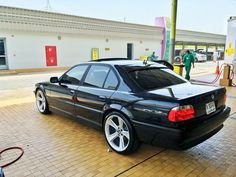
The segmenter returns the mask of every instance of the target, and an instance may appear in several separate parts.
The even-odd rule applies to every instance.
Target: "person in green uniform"
[[[149,61],[154,61],[158,58],[155,56],[155,52],[153,52],[148,58]]]
[[[185,65],[186,74],[185,78],[188,80],[190,80],[190,74],[191,66],[192,64],[194,69],[194,57],[192,53],[191,54],[189,50],[187,50],[186,53],[183,58],[183,61]]]

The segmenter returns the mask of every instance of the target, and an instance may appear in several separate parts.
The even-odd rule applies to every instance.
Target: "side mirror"
[[[59,81],[58,77],[51,77],[50,80],[51,83],[59,83]]]

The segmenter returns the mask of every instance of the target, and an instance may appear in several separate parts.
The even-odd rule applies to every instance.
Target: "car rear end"
[[[197,53],[196,55],[197,61],[202,62],[208,61],[207,60],[207,56],[205,54],[201,54]]]
[[[191,147],[202,142],[218,132],[223,126],[223,122],[226,120],[230,113],[230,108],[225,105],[226,97],[226,89],[224,88],[205,86],[191,84],[171,71],[164,68],[146,68],[131,70],[128,73],[143,90],[135,95],[141,99],[133,103],[131,111],[134,116],[132,121],[138,136],[141,141],[147,143],[155,145],[177,149],[183,149]],[[155,77],[150,78],[148,74],[153,73],[153,71],[149,72],[144,71],[154,69],[156,73]]]
[[[230,113],[230,108],[225,105],[226,97],[226,92],[225,88],[216,88],[218,89],[201,94],[197,95],[187,98],[179,100],[180,106],[171,109],[169,113],[168,112],[168,117],[169,121],[173,123],[179,131],[175,135],[173,134],[168,138],[169,144],[173,145],[174,147],[183,149],[191,147],[202,142],[218,132],[223,126],[224,121],[226,120]]]
[[[152,122],[147,119],[144,121],[135,119],[133,122],[139,137],[140,137],[141,141],[155,145],[171,148],[178,149],[185,149],[191,147],[200,143],[209,138],[218,132],[223,126],[224,121],[226,120],[230,113],[230,108],[225,105],[225,91],[222,87],[222,89],[204,94],[191,97],[184,99],[177,100],[169,105],[171,107],[166,106],[165,109],[155,108],[149,105],[148,109],[153,111],[146,112],[145,117],[152,117]],[[161,111],[163,116],[156,114],[157,111]],[[140,113],[144,110],[142,110],[137,114],[142,115],[145,115]],[[137,102],[134,107],[137,107],[139,103]],[[163,98],[163,102],[165,102]]]

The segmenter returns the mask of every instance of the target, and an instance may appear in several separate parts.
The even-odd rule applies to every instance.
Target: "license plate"
[[[215,102],[213,101],[206,104],[206,113],[207,115],[211,113],[216,111]]]

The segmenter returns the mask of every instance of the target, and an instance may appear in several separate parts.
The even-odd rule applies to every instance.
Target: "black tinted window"
[[[86,65],[80,65],[82,66],[78,66],[72,69],[66,73],[65,73],[61,79],[62,84],[63,83],[77,85],[79,84],[88,66]]]
[[[4,45],[4,41],[2,40],[0,40],[0,55],[5,55]]]
[[[110,69],[109,67],[105,66],[100,66],[96,65],[98,66],[92,65],[87,75],[83,85],[88,86],[102,88],[105,80]]]
[[[146,90],[149,90],[156,89],[178,84],[185,83],[186,81],[179,77],[171,71],[167,69],[151,68],[146,68],[148,69],[144,69],[132,71],[129,74],[135,81],[139,86]]]
[[[113,90],[116,89],[116,88],[118,84],[118,80],[115,74],[111,69],[110,71],[107,78],[105,83],[104,88]]]

